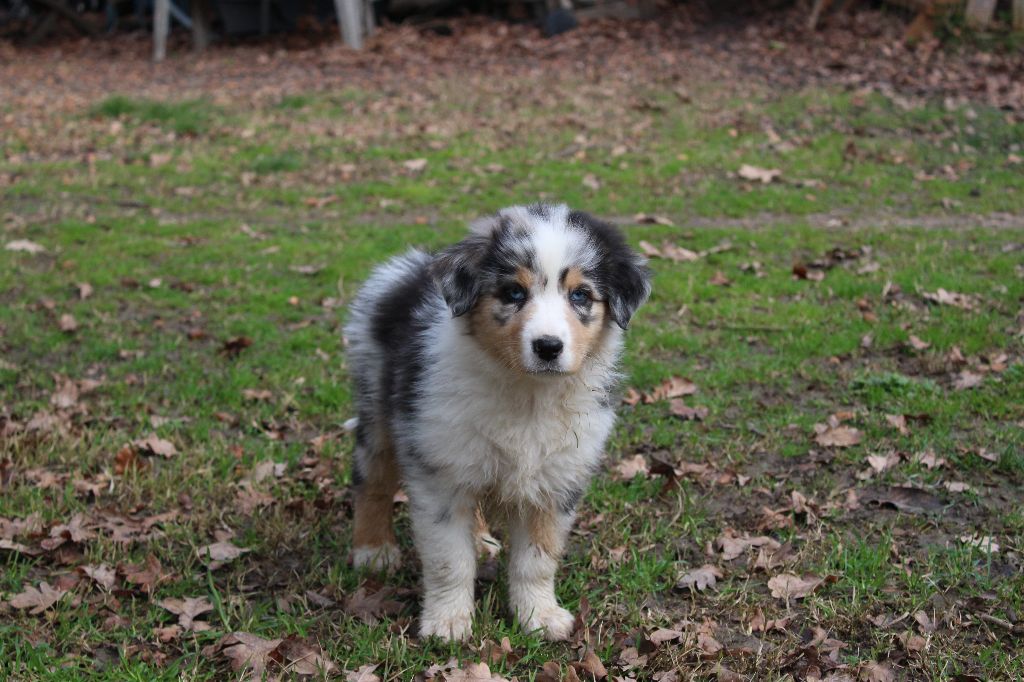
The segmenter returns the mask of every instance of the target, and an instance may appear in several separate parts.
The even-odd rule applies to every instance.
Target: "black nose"
[[[563,348],[563,342],[558,338],[551,336],[543,336],[534,340],[532,346],[535,353],[539,358],[545,361],[551,361],[556,359],[560,354]]]

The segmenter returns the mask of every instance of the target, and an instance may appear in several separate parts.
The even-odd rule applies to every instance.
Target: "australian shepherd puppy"
[[[358,566],[393,567],[400,561],[392,525],[393,495],[403,484],[424,581],[419,634],[462,641],[471,633],[477,556],[474,537],[478,506],[489,520],[504,523],[508,548],[509,594],[513,612],[526,630],[537,630],[553,641],[570,637],[574,616],[558,604],[553,586],[557,565],[575,516],[575,508],[598,464],[614,421],[612,393],[618,381],[616,367],[629,319],[650,293],[650,276],[644,259],[631,250],[616,227],[560,204],[509,208],[473,224],[468,238],[435,255],[413,250],[376,269],[353,302],[347,327],[348,357],[358,409],[355,426],[353,563]]]

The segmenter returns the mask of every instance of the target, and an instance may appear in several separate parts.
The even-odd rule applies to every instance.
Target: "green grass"
[[[368,107],[380,93],[354,90],[281,96],[260,105],[108,97],[65,116],[76,132],[22,164],[0,159],[6,240],[31,239],[48,248],[42,256],[0,250],[0,518],[42,517],[43,532],[13,538],[36,548],[55,523],[179,512],[152,537],[116,544],[103,529],[65,555],[0,550],[0,601],[42,581],[66,583],[71,592],[40,616],[0,604],[0,678],[36,680],[221,679],[230,674],[225,658],[202,650],[233,630],[316,643],[347,671],[372,663],[386,680],[409,680],[435,662],[480,660],[479,642],[509,637],[517,658],[492,664],[505,677],[534,680],[544,662],[573,663],[580,651],[523,633],[508,615],[501,576],[480,582],[474,647],[421,642],[414,636],[418,570],[413,561],[386,581],[403,607],[370,625],[345,612],[344,601],[362,585],[381,580],[349,568],[351,439],[340,427],[352,412],[341,328],[345,306],[374,264],[413,245],[436,249],[461,237],[467,220],[510,203],[558,199],[622,221],[632,244],[669,242],[710,254],[691,264],[654,259],[654,294],[632,323],[624,365],[629,385],[647,391],[673,373],[691,378],[700,390],[686,402],[710,409],[704,422],[682,422],[664,404],[624,406],[607,452],[611,463],[635,453],[714,466],[714,476],[685,478],[666,491],[662,477],[622,481],[603,471],[588,491],[560,576],[559,595],[572,610],[588,603],[593,648],[615,676],[619,653],[658,627],[681,627],[691,639],[652,650],[638,680],[675,668],[685,677],[709,678],[717,661],[748,676],[802,674],[787,661],[816,626],[845,643],[837,659],[853,671],[872,660],[889,660],[907,678],[1020,678],[1012,623],[1021,614],[1024,457],[1020,308],[1024,292],[1018,218],[1009,229],[991,216],[1024,212],[1024,175],[1007,161],[1006,148],[1023,140],[1021,126],[978,104],[973,116],[929,102],[907,110],[886,98],[819,90],[746,94],[696,87],[687,103],[652,82],[631,93],[654,108],[620,107],[584,84],[572,103],[513,97],[535,86],[514,81],[477,98],[472,112],[455,104],[468,95],[457,81],[445,81],[417,107]],[[76,565],[143,563],[151,554],[171,576],[149,595],[119,576],[111,593],[76,575]],[[789,543],[791,557],[767,572],[753,567],[757,552],[725,563],[713,543],[728,528]],[[210,629],[161,643],[153,630],[176,622],[160,599],[201,596],[211,600]],[[896,512],[865,501],[888,484],[922,487],[949,504],[932,516]],[[50,397],[64,377],[102,382],[59,415],[61,430],[28,431],[33,415],[58,413]],[[128,442],[154,433],[177,445],[174,458],[144,457],[145,469],[117,473],[117,454]],[[863,435],[860,444],[835,452],[813,443],[814,426],[840,410]],[[886,628],[869,619],[924,610],[937,622],[925,656],[905,655],[897,636],[921,630],[911,617]],[[770,596],[766,579],[781,572],[832,577],[811,596],[787,604]],[[195,554],[224,530],[249,553],[212,572]],[[827,270],[821,282],[795,279],[792,265],[820,260],[836,247],[870,252]],[[674,589],[680,574],[707,563],[723,569],[717,588],[696,594]],[[238,502],[247,475],[266,460],[282,464],[283,473],[252,484],[263,504],[249,512]],[[928,304],[922,295],[941,288],[978,297],[972,310]],[[708,619],[728,654],[703,657],[692,632]],[[974,390],[955,390],[954,347],[984,379]],[[781,181],[762,186],[734,176],[742,163],[782,170]],[[750,632],[749,621],[759,608],[768,619],[791,618],[786,631]],[[896,467],[868,478],[868,455],[900,452]],[[991,557],[959,540],[964,535],[992,535],[1002,548]],[[91,168],[67,160],[84,143],[98,150]],[[947,463],[931,471],[913,459],[928,448]],[[571,116],[585,114],[602,126],[582,137]],[[481,116],[518,131],[514,139],[479,126]],[[789,528],[765,528],[766,508],[792,520]],[[408,520],[401,505],[398,536],[412,557]],[[751,635],[764,644],[760,660],[736,642]],[[636,224],[639,212],[668,217],[674,225]],[[242,335],[252,343],[232,357],[223,344]],[[17,154],[24,143],[4,128],[0,142]],[[907,434],[890,425],[885,415],[907,415]],[[809,499],[810,513],[793,510],[793,492]],[[72,335],[57,326],[62,313],[78,320]],[[907,347],[911,333],[932,345],[921,352]],[[245,390],[270,390],[270,400],[247,400]],[[977,456],[981,447],[1000,456],[996,463]],[[38,484],[45,471],[59,477],[46,488]],[[949,492],[950,482],[968,483],[971,491]],[[426,158],[422,172],[403,162]],[[1012,624],[1009,632],[978,613]],[[719,270],[730,286],[710,283]],[[94,293],[79,299],[81,281]]]

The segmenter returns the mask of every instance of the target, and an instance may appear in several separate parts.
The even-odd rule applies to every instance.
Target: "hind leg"
[[[365,566],[375,570],[392,570],[400,566],[400,553],[396,540],[392,523],[394,496],[400,485],[399,471],[390,438],[380,437],[372,439],[365,437],[365,432],[360,428],[357,432],[357,443],[354,459],[353,481],[354,487],[354,513],[353,546],[351,558],[353,565],[357,567]]]

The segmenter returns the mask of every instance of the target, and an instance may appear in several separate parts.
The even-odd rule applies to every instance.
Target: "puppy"
[[[479,505],[490,520],[506,524],[511,608],[524,628],[556,641],[570,637],[574,616],[558,604],[553,587],[557,564],[575,516],[575,508],[598,464],[614,421],[612,393],[619,380],[616,368],[629,319],[650,293],[650,274],[645,260],[630,248],[614,226],[560,204],[507,208],[472,225],[469,237],[434,256],[414,249],[376,269],[353,302],[345,330],[358,413],[355,424],[353,564],[375,568],[394,567],[400,560],[392,525],[393,496],[401,483],[407,492],[415,545],[422,563],[423,595],[419,634],[461,641],[471,634],[474,600],[476,511]]]

